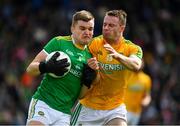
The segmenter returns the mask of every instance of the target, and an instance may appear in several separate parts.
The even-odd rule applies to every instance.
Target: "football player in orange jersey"
[[[93,58],[88,60],[88,64],[92,69],[97,70],[98,75],[96,80],[93,83],[91,87],[85,94],[79,102],[75,108],[74,114],[71,119],[71,125],[120,125],[127,126],[126,119],[126,115],[127,111],[124,102],[124,95],[127,85],[128,80],[132,74],[132,70],[138,70],[141,68],[142,60],[142,52],[141,48],[123,37],[123,33],[126,25],[126,18],[127,14],[122,10],[114,10],[106,12],[103,23],[102,31],[103,35],[101,35],[93,39],[89,46],[89,51],[93,54]]]
[[[125,103],[127,110],[127,119],[128,125],[137,125],[139,121],[143,107],[144,107],[148,106],[151,100],[151,94],[150,96],[151,86],[151,77],[147,74],[142,71],[144,70],[142,70],[132,73],[134,74],[133,76],[128,83],[127,89],[125,95]],[[134,100],[135,98],[135,102],[133,102]],[[143,65],[142,66],[143,68]]]

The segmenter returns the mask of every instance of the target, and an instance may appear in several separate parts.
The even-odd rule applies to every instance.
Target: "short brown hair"
[[[125,11],[121,10],[112,10],[105,13],[107,14],[105,15],[118,17],[121,25],[126,25],[126,21],[127,15]]]
[[[94,19],[94,17],[90,12],[85,10],[82,10],[77,12],[73,15],[72,22],[72,26],[77,23],[77,21],[81,20],[87,22],[93,19]]]

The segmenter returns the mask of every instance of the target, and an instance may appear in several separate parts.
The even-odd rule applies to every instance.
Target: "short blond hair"
[[[105,13],[107,14],[105,15],[118,17],[121,25],[126,25],[126,21],[127,15],[125,11],[121,10],[112,10]]]
[[[94,17],[91,12],[84,10],[82,10],[77,12],[73,15],[72,22],[72,26],[74,26],[77,22],[77,21],[81,20],[87,22],[93,19],[94,19]]]

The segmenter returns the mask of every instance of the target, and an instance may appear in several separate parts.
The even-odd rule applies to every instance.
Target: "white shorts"
[[[82,125],[90,125],[88,126],[95,125],[103,125],[107,124],[110,120],[117,118],[120,118],[126,121],[127,121],[126,116],[127,112],[126,110],[126,106],[123,104],[116,108],[111,110],[96,110],[89,108],[88,108],[84,106],[79,103],[78,103],[76,107],[75,108],[74,112],[71,119],[71,124],[72,126],[77,125],[77,126]]]
[[[140,118],[140,114],[136,114],[132,112],[127,112],[127,119],[128,125],[138,125]]]
[[[28,122],[33,120],[34,121],[38,121],[46,125],[58,125],[69,126],[70,124],[70,115],[63,113],[54,109],[50,107],[44,102],[40,100],[36,99],[34,99],[32,98],[29,108],[28,114],[27,125],[28,123]]]

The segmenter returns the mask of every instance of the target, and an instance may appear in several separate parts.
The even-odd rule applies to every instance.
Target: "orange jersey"
[[[139,114],[141,113],[141,103],[143,99],[146,94],[146,93],[150,93],[151,85],[151,79],[148,75],[141,71],[142,72],[136,73],[134,73],[133,77],[131,79],[128,83],[127,89],[125,97],[125,103],[128,111],[133,112]]]
[[[88,107],[99,110],[109,110],[114,108],[117,107],[123,103],[124,97],[124,93],[126,89],[128,79],[131,77],[132,72],[118,61],[109,55],[108,51],[104,48],[104,44],[106,44],[102,36],[101,36],[94,38],[94,39],[89,46],[89,49],[95,58],[96,57],[99,63],[100,69],[98,72],[99,77],[100,77],[99,81],[95,81],[93,84],[92,88],[90,89],[82,100],[80,100],[80,103]],[[116,51],[126,56],[135,55],[139,57],[140,58],[142,58],[142,51],[140,47],[134,44],[130,41],[126,40],[123,38],[118,45],[111,45]]]

